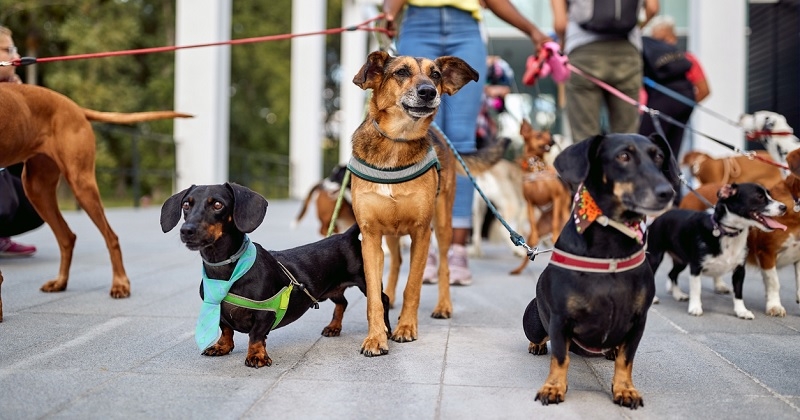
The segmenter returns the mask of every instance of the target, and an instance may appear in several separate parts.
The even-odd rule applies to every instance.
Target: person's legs
[[[628,97],[638,100],[642,85],[643,71],[641,53],[631,44],[626,40],[601,43],[607,58],[607,69],[608,73],[604,79],[606,81]],[[609,98],[607,102],[611,132],[620,133],[638,133],[640,115],[637,107],[615,96],[607,94]]]
[[[600,133],[600,116],[602,100],[602,90],[591,81],[579,75],[574,75],[566,82],[566,112],[570,127],[573,142],[578,142]],[[603,57],[595,53],[592,43],[578,48],[569,54],[570,63],[582,70],[594,75],[598,65],[602,63]]]

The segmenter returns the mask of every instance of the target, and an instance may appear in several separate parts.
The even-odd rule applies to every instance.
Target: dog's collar
[[[722,235],[729,237],[733,237],[737,236],[743,232],[743,229],[738,229],[723,225],[723,224],[717,221],[713,214],[711,214],[711,220],[713,228],[712,233],[716,238]]]
[[[549,264],[575,271],[598,273],[616,273],[631,270],[641,265],[645,260],[645,249],[644,247],[635,253],[627,257],[621,258],[592,258],[571,254],[557,248],[553,248]]]
[[[644,244],[644,232],[641,226],[641,221],[632,223],[622,223],[614,220],[603,214],[601,209],[597,205],[585,186],[581,183],[574,198],[574,203],[572,215],[575,223],[577,232],[583,234],[592,223],[596,222],[604,226],[610,226],[635,240],[640,244]]]
[[[409,166],[387,169],[377,168],[354,156],[352,156],[347,166],[352,173],[360,178],[376,183],[391,184],[404,182],[415,178],[427,172],[431,167],[435,166],[437,171],[442,169],[435,150],[430,146],[426,155],[421,161]]]
[[[373,127],[377,130],[379,134],[388,139],[397,142],[407,142],[411,141],[409,139],[401,138],[397,138],[389,136],[386,132],[381,129],[377,121],[378,120],[372,119]]]
[[[222,266],[236,262],[245,252],[251,243],[252,243],[247,235],[245,235],[243,242],[239,250],[233,255],[229,258],[223,261],[219,262],[210,262],[200,256],[204,263],[205,264],[211,267],[217,267]]]
[[[292,290],[296,286],[305,292],[312,302],[311,306],[315,309],[319,308],[318,300],[311,295],[307,288],[296,280],[296,279],[284,265],[278,261],[278,263],[284,273],[290,280],[290,284],[284,287],[276,294],[270,298],[262,301],[257,301],[241,296],[235,294],[229,293],[223,298],[223,301],[239,307],[255,310],[275,312],[276,317],[271,329],[274,329],[282,320],[288,308]]]

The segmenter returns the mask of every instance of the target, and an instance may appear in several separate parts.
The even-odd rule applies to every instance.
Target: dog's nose
[[[426,85],[419,86],[417,90],[418,96],[422,99],[426,101],[431,101],[436,98],[437,92],[436,88],[432,85],[424,84]]]
[[[180,228],[180,232],[181,236],[189,237],[194,235],[196,232],[197,228],[195,224],[186,223]]]
[[[654,192],[656,196],[659,201],[664,201],[664,202],[672,200],[674,198],[675,192],[671,184],[667,183],[661,183],[655,187]]]

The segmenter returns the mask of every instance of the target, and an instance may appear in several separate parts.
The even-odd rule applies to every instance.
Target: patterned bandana
[[[581,185],[575,195],[572,215],[575,223],[577,232],[583,234],[593,222],[597,222],[605,226],[609,224],[631,237],[635,237],[639,244],[644,244],[644,234],[641,222],[628,222],[624,224],[613,221],[604,215],[584,185]],[[629,229],[631,232],[626,232],[621,229]]]
[[[246,251],[239,260],[229,280],[208,279],[204,266],[202,270],[202,280],[204,295],[199,317],[196,326],[195,339],[199,349],[203,351],[215,343],[220,335],[220,330],[221,302],[235,282],[248,272],[253,265],[257,254],[255,246],[246,235],[244,241],[248,243]]]

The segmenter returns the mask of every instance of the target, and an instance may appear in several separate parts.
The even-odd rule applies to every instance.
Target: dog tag
[[[800,202],[796,201],[793,207],[793,211],[797,213],[798,212],[800,212]]]
[[[712,235],[715,237],[719,237],[721,234],[720,230],[718,228],[714,228],[712,231]]]

